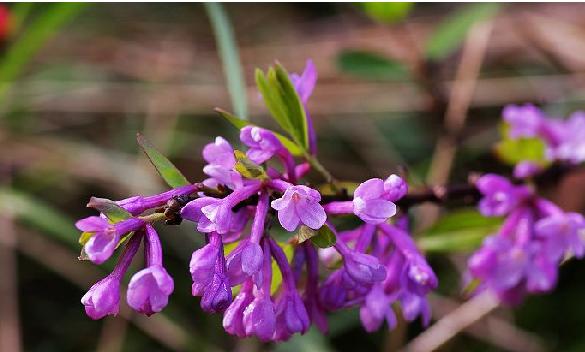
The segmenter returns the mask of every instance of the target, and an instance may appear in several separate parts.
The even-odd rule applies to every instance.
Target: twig
[[[401,350],[405,352],[425,352],[434,351],[456,335],[458,333],[483,317],[499,306],[498,300],[490,294],[486,292],[478,295],[473,298],[446,315],[423,333],[418,336]]]
[[[471,29],[464,46],[460,64],[456,73],[455,82],[451,90],[444,121],[445,132],[438,140],[431,161],[430,170],[427,177],[427,184],[444,184],[448,182],[449,177],[455,157],[457,148],[457,141],[463,129],[467,115],[467,112],[472,100],[480,70],[492,29],[492,22],[477,23]],[[418,228],[425,228],[435,221],[439,213],[437,207],[429,207],[420,210],[424,212],[423,221],[418,224]]]
[[[507,351],[516,352],[540,352],[544,351],[544,342],[539,336],[520,329],[510,322],[494,314],[490,314],[463,330],[462,332]],[[430,294],[429,299],[433,309],[432,313],[435,320],[439,320],[449,314],[460,306],[460,302],[435,294]]]
[[[0,351],[12,351],[17,352],[21,350],[21,345],[20,322],[18,309],[19,305],[18,294],[17,258],[15,249],[17,241],[17,237],[14,231],[14,226],[13,219],[8,214],[3,214],[0,218],[0,257],[0,347]]]

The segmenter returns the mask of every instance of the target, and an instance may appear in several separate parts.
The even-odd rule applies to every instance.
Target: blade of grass
[[[242,119],[247,120],[247,100],[245,80],[242,71],[239,52],[231,24],[221,3],[205,3],[204,5],[213,29],[227,84],[234,111]]]
[[[7,90],[12,82],[22,71],[26,65],[43,45],[64,25],[85,7],[87,3],[57,3],[51,5],[48,9],[37,17],[8,49],[4,58],[0,63],[0,104],[5,99]]]

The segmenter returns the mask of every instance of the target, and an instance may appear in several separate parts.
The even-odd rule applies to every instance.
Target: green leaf
[[[545,157],[545,151],[546,147],[544,142],[538,138],[520,138],[516,139],[505,139],[499,142],[495,147],[496,153],[501,160],[507,164],[514,165],[522,161],[531,161],[540,165],[546,165],[548,162]]]
[[[263,97],[265,103],[272,116],[279,125],[291,136],[293,141],[304,150],[308,149],[308,130],[305,111],[298,95],[290,81],[288,74],[282,66],[277,64],[275,68],[270,68],[266,75],[259,69],[256,70],[256,82],[259,90]]]
[[[219,54],[221,59],[228,88],[233,107],[236,112],[239,116],[247,117],[247,98],[245,81],[240,61],[240,57],[237,44],[234,37],[233,29],[226,13],[221,3],[207,2],[204,5],[213,28],[218,49]]]
[[[275,74],[274,78],[270,74],[271,79],[275,80],[274,84],[279,86],[286,109],[291,129],[289,132],[295,141],[305,149],[305,150],[309,148],[308,131],[307,119],[303,104],[291,81],[288,73],[284,67],[277,63],[275,70]]]
[[[295,238],[296,238],[296,243],[299,244],[304,242],[307,240],[312,238],[317,235],[317,231],[314,230],[302,224]]]
[[[73,226],[74,221],[50,205],[40,200],[36,197],[34,198],[22,192],[6,188],[0,188],[0,211],[4,213],[10,214],[15,218],[23,222],[41,230],[45,233],[67,244],[73,248],[78,246],[76,239],[78,234],[77,230]]]
[[[464,209],[452,212],[442,217],[430,228],[417,238],[417,245],[422,249],[426,251],[444,252],[457,251],[467,251],[472,250],[478,247],[486,236],[497,231],[502,223],[502,218],[485,217],[474,209]]]
[[[384,23],[392,23],[397,22],[403,19],[408,15],[414,4],[409,2],[367,2],[361,4],[366,14],[373,19],[379,22]]]
[[[356,50],[347,50],[340,53],[337,57],[337,65],[339,69],[347,73],[363,78],[380,80],[381,79],[398,79],[408,77],[408,71],[402,63],[394,61],[376,53]]]
[[[111,200],[103,198],[91,197],[89,202],[87,206],[95,209],[102,213],[113,223],[115,223],[131,218],[132,216],[130,213]]]
[[[328,248],[333,246],[336,242],[336,237],[333,231],[329,227],[329,226],[325,224],[317,231],[317,235],[311,238],[312,243],[321,248]]]
[[[238,150],[234,150],[234,155],[237,161],[234,167],[234,169],[238,172],[244,177],[250,179],[261,179],[263,180],[268,178],[264,168],[247,158],[246,154]]]
[[[141,147],[148,158],[157,171],[169,186],[173,188],[184,186],[189,184],[189,182],[183,174],[163,155],[157,150],[138,132],[137,137],[138,143]]]
[[[280,141],[283,145],[292,155],[297,156],[301,156],[304,154],[302,149],[294,142],[287,137],[281,134],[271,130]],[[255,126],[255,125],[236,116],[226,111],[216,107],[215,111],[218,113],[238,129],[242,128],[249,125]]]
[[[439,60],[445,58],[455,51],[459,47],[466,37],[468,32],[474,24],[488,19],[494,16],[497,12],[499,8],[499,4],[495,3],[477,3],[467,5],[457,11],[449,16],[439,24],[438,28],[434,32],[427,41],[426,46],[426,56],[430,59]]]

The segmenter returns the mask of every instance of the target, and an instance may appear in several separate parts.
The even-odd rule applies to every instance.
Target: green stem
[[[144,221],[150,223],[152,223],[165,220],[166,218],[165,214],[163,213],[154,213],[140,217],[139,218]]]
[[[326,182],[330,184],[333,190],[333,191],[337,191],[339,188],[337,184],[337,181],[327,169],[319,162],[317,158],[312,155],[309,152],[305,152],[304,155],[305,158],[314,169],[318,172],[325,178]]]

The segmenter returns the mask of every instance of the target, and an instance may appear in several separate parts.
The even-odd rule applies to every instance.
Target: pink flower
[[[300,185],[296,185],[287,188],[284,194],[281,198],[272,201],[271,206],[278,211],[278,217],[281,224],[287,231],[292,232],[298,227],[299,222],[315,230],[319,229],[325,222],[327,217],[323,208],[319,203],[321,199],[319,192],[306,186]]]

